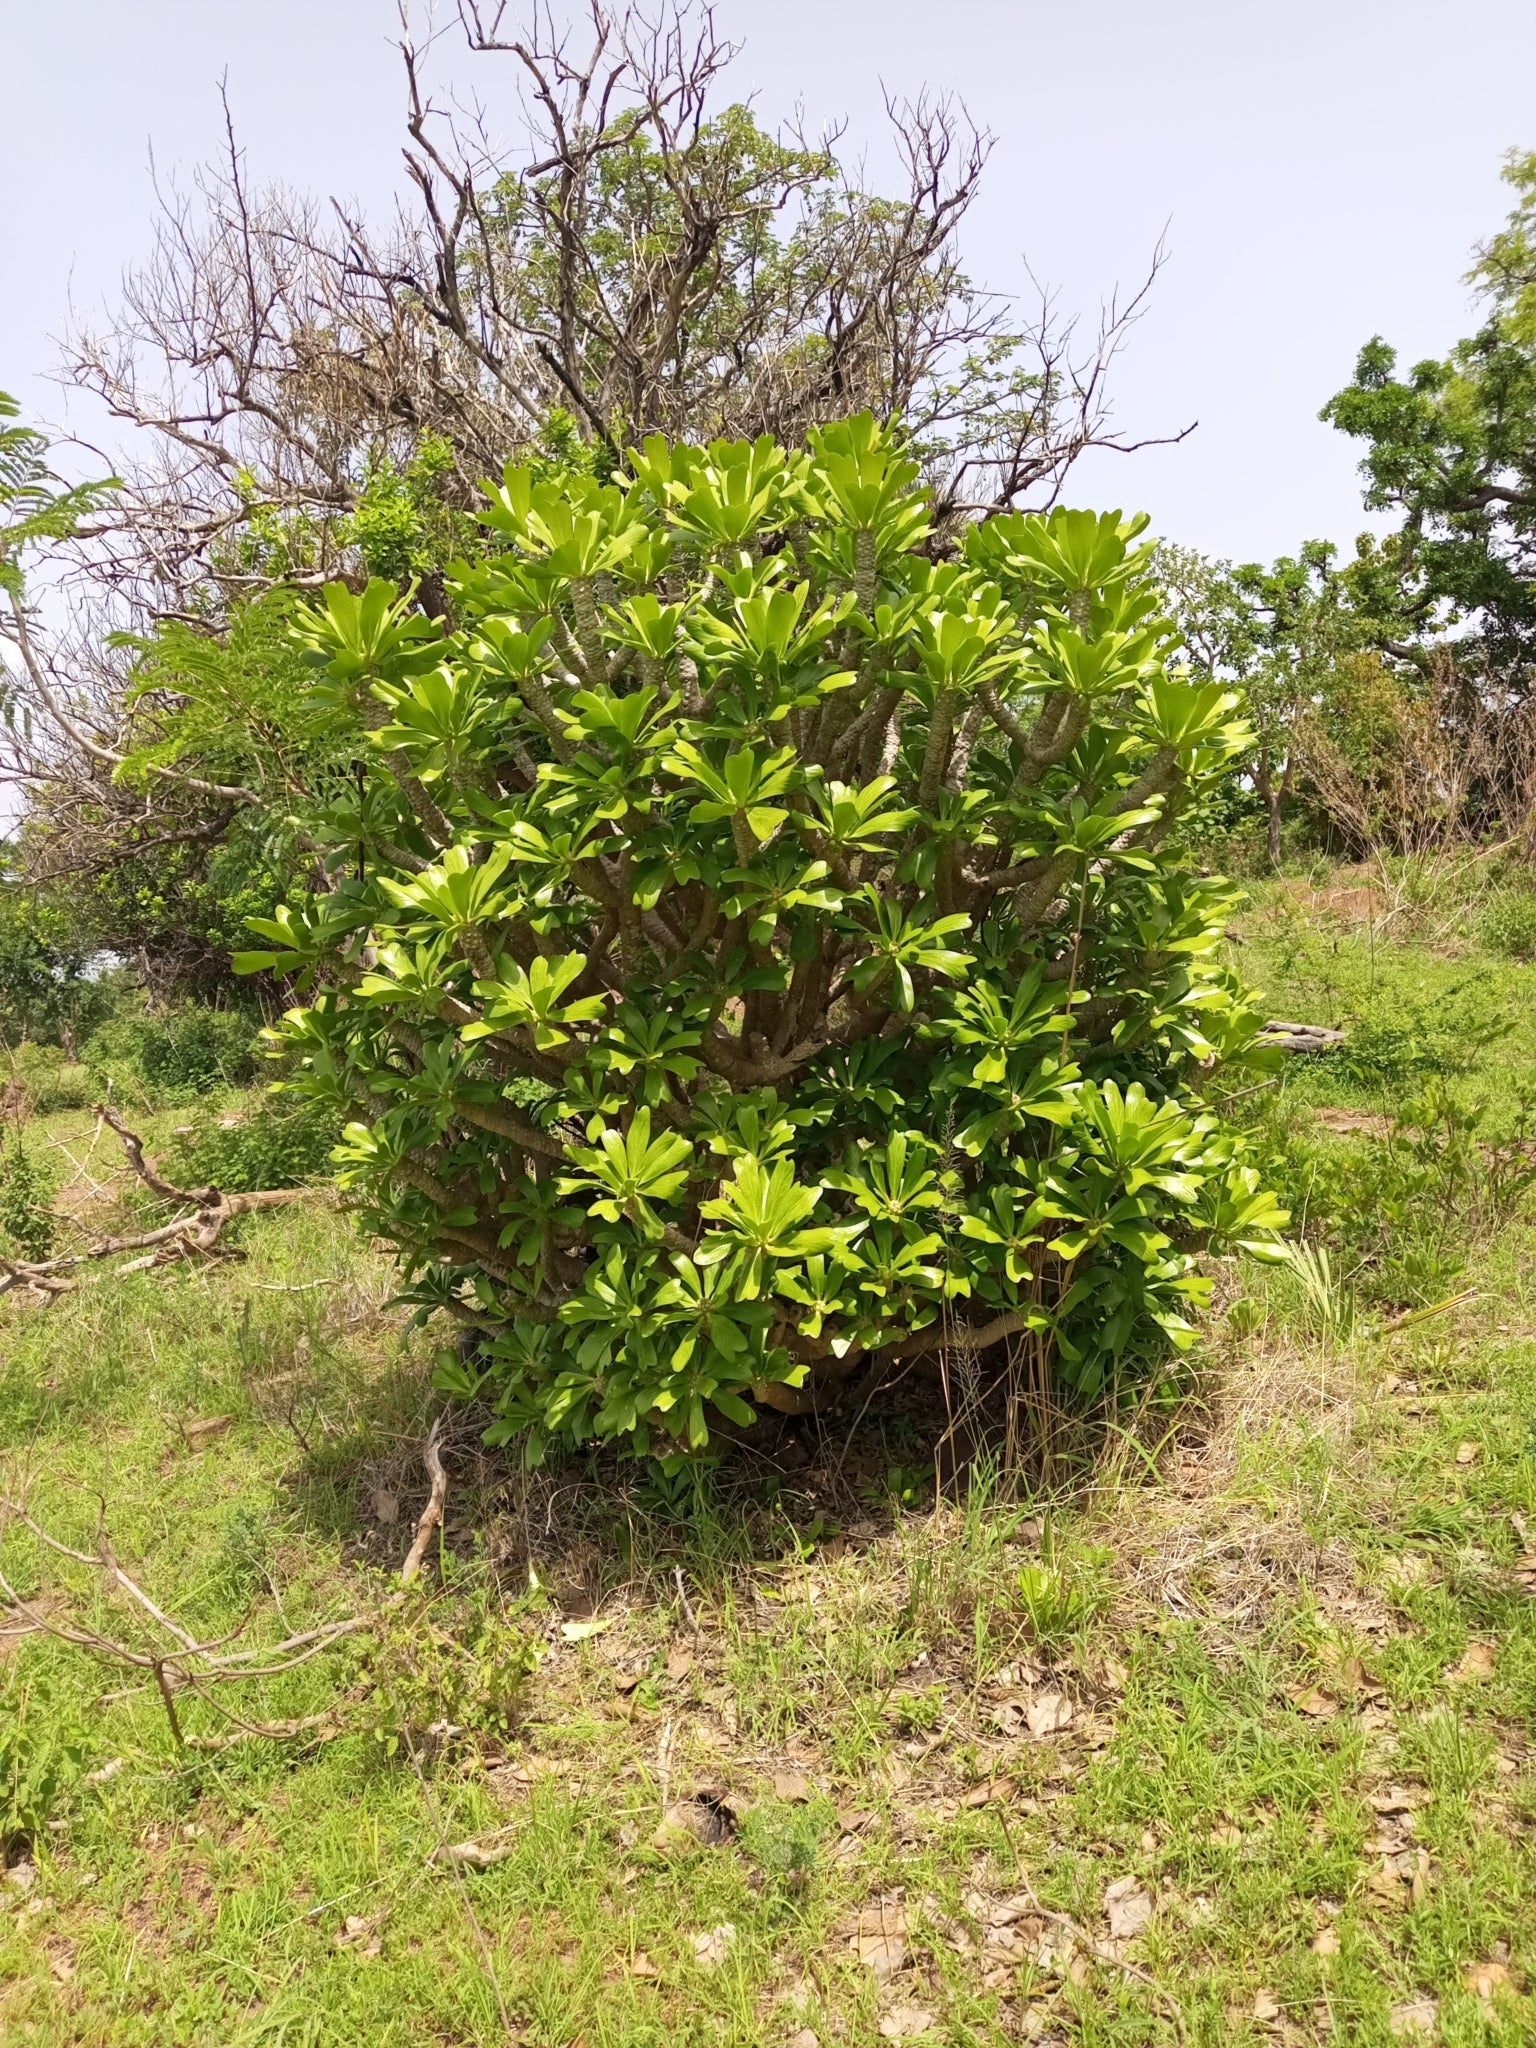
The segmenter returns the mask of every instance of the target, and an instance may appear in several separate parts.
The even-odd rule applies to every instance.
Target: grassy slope
[[[881,2039],[931,2023],[936,2042],[1391,2041],[1418,2010],[1449,2044],[1530,2041],[1536,2005],[1496,1984],[1536,1976],[1530,1718],[1536,1703],[1536,1615],[1513,1514],[1536,1522],[1536,1382],[1527,1226],[1516,1221],[1472,1251],[1476,1301],[1386,1340],[1308,1341],[1295,1285],[1284,1274],[1212,1331],[1206,1385],[1151,1484],[1135,1448],[1055,1511],[894,1505],[883,1480],[919,1496],[899,1415],[880,1438],[784,1440],[779,1477],[742,1469],[704,1501],[577,1470],[531,1479],[478,1453],[470,1423],[456,1423],[446,1545],[420,1592],[387,1609],[381,1652],[343,1651],[245,1695],[244,1711],[300,1715],[339,1702],[363,1731],[311,1749],[255,1742],[210,1755],[177,1754],[153,1689],[42,1637],[0,1639],[1,1709],[37,1754],[68,1740],[80,1763],[26,1870],[0,1889],[0,2029],[8,2043],[537,2043],[556,2048]],[[7,1483],[57,1533],[88,1547],[99,1510],[140,1581],[198,1631],[275,1636],[274,1588],[293,1627],[385,1601],[425,1491],[418,1449],[433,1403],[426,1345],[383,1308],[388,1275],[330,1210],[305,1206],[246,1224],[244,1265],[81,1288],[48,1313],[0,1303],[0,1436]],[[1272,896],[1247,919],[1245,966],[1262,970],[1281,1014],[1402,1013],[1401,997],[1477,977],[1517,1026],[1459,1085],[1507,1101],[1536,1044],[1536,978],[1441,944],[1368,944],[1314,902],[1295,920]],[[17,1578],[122,1636],[125,1612],[11,1530],[3,1554]],[[735,1796],[740,1828],[719,1846],[655,1838],[663,1800],[706,1790]],[[1291,1078],[1288,1100],[1388,1104],[1399,1083],[1345,1083],[1323,1070]],[[1104,1892],[1126,1877],[1154,1909],[1141,1933],[1115,1939]],[[512,1853],[483,1872],[429,1860],[464,1838],[493,1839]],[[596,1615],[610,1626],[570,1642],[560,1625]],[[517,1680],[530,1641],[546,1652],[532,1681]],[[189,1731],[221,1725],[184,1699]],[[49,1121],[73,1145],[88,1117]]]

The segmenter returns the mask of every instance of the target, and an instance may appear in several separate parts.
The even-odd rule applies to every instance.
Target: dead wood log
[[[1345,1042],[1346,1035],[1343,1030],[1306,1023],[1283,1020],[1272,1020],[1264,1025],[1258,1036],[1259,1043],[1277,1047],[1285,1051],[1301,1053],[1322,1053]]]
[[[180,1205],[190,1212],[149,1230],[101,1237],[83,1249],[38,1261],[0,1257],[0,1295],[24,1287],[50,1301],[73,1288],[74,1281],[63,1276],[76,1267],[133,1252],[143,1254],[114,1269],[118,1276],[191,1257],[229,1256],[218,1242],[225,1224],[240,1216],[280,1206],[305,1198],[312,1190],[296,1188],[229,1193],[210,1186],[191,1190],[177,1187],[162,1176],[157,1163],[145,1153],[142,1138],[129,1128],[110,1105],[97,1105],[97,1117],[119,1135],[135,1175],[160,1199]]]

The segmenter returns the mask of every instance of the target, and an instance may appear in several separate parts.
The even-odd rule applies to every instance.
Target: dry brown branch
[[[99,1237],[85,1248],[36,1262],[0,1256],[0,1295],[23,1287],[51,1300],[73,1288],[74,1282],[64,1276],[74,1268],[136,1251],[144,1255],[115,1268],[115,1276],[192,1257],[230,1256],[218,1243],[224,1226],[237,1217],[285,1205],[310,1195],[313,1190],[297,1188],[227,1193],[212,1187],[184,1191],[166,1181],[144,1151],[143,1142],[108,1104],[95,1107],[98,1118],[121,1137],[133,1171],[158,1198],[188,1207],[192,1212],[149,1230]]]
[[[191,1692],[238,1728],[241,1738],[285,1740],[304,1734],[320,1740],[343,1731],[324,1715],[283,1722],[250,1721],[216,1695],[212,1688],[283,1675],[372,1624],[370,1617],[351,1617],[289,1635],[279,1642],[236,1652],[227,1648],[244,1631],[244,1621],[231,1635],[200,1642],[149,1596],[118,1562],[102,1520],[98,1523],[97,1550],[86,1553],[60,1541],[33,1519],[24,1503],[0,1497],[0,1535],[12,1520],[27,1530],[47,1551],[100,1572],[107,1586],[124,1595],[148,1625],[149,1641],[142,1646],[117,1639],[76,1618],[60,1618],[52,1604],[23,1596],[0,1569],[0,1603],[27,1626],[114,1664],[150,1674],[157,1687],[177,1747],[220,1748],[231,1738],[188,1738],[182,1727],[176,1699]]]
[[[419,1520],[412,1545],[401,1567],[400,1578],[402,1584],[411,1582],[419,1571],[434,1532],[441,1523],[447,1492],[447,1474],[438,1448],[443,1421],[440,1415],[433,1422],[424,1447],[423,1458],[431,1483],[429,1499]]]

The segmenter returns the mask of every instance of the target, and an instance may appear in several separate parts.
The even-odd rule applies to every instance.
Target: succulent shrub
[[[298,974],[305,999],[280,1030],[303,1087],[349,1117],[337,1158],[370,1228],[400,1248],[411,1300],[481,1327],[472,1365],[444,1365],[444,1383],[493,1398],[497,1438],[628,1439],[639,1449],[699,1448],[716,1415],[744,1425],[759,1402],[792,1409],[871,1360],[1026,1342],[1066,1385],[1092,1397],[1190,1337],[1205,1247],[1267,1249],[1284,1216],[1195,1088],[1216,1063],[1259,1059],[1257,1015],[1215,953],[1235,892],[1180,855],[1179,819],[1250,743],[1235,696],[1178,670],[1136,521],[1078,511],[990,517],[941,545],[915,463],[867,415],[820,430],[808,446],[646,442],[610,480],[511,468],[485,491],[493,550],[448,578],[449,619],[431,619],[387,583],[330,587],[300,623],[318,689],[357,718],[359,761],[315,824],[330,886],[253,925],[267,945],[238,964]]]

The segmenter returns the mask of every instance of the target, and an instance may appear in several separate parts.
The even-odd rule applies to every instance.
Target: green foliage
[[[1471,974],[1438,990],[1432,998],[1414,996],[1398,988],[1387,998],[1364,1002],[1351,1019],[1344,1044],[1326,1056],[1331,1067],[1366,1087],[1452,1076],[1470,1071],[1487,1049],[1509,1035],[1513,1022],[1498,1000],[1486,971]]]
[[[1383,566],[1401,581],[1404,602],[1422,625],[1473,619],[1483,628],[1492,667],[1509,675],[1528,664],[1536,645],[1536,154],[1516,153],[1507,158],[1504,175],[1517,200],[1504,228],[1481,248],[1469,280],[1481,295],[1485,318],[1475,334],[1457,343],[1446,358],[1422,360],[1400,377],[1395,352],[1379,335],[1361,350],[1353,382],[1329,401],[1321,416],[1363,443],[1367,506],[1400,513],[1402,524],[1385,551]]]
[[[451,1602],[434,1613],[418,1607],[387,1606],[357,1652],[357,1678],[366,1725],[387,1756],[432,1756],[443,1741],[467,1735],[503,1740],[513,1732],[527,1682],[539,1662],[539,1645],[530,1631],[504,1619],[492,1605],[470,1598]]]
[[[226,1192],[247,1192],[300,1185],[327,1176],[331,1152],[340,1135],[339,1119],[326,1104],[266,1098],[250,1112],[204,1120],[187,1135],[178,1136],[167,1150],[166,1165],[183,1186],[212,1185]]]
[[[0,1691],[0,1854],[24,1845],[43,1830],[60,1801],[81,1776],[86,1753],[82,1735],[72,1713],[54,1697],[45,1681],[21,1671],[13,1671]]]
[[[1536,892],[1521,888],[1500,890],[1491,898],[1485,908],[1480,923],[1480,935],[1485,945],[1493,952],[1521,961],[1536,959]]]
[[[1018,1602],[1028,1625],[1030,1640],[1043,1646],[1055,1645],[1080,1631],[1089,1621],[1097,1605],[1092,1582],[1078,1568],[1042,1560],[1022,1566],[1017,1579]]]
[[[115,984],[93,959],[97,949],[73,911],[0,873],[0,1032],[11,1046],[29,1038],[57,1045],[82,1040],[110,1011],[116,996]]]
[[[1496,1123],[1480,1105],[1462,1103],[1439,1077],[1403,1103],[1385,1137],[1336,1140],[1293,1132],[1265,1167],[1310,1239],[1304,1259],[1292,1258],[1312,1323],[1327,1334],[1348,1324],[1347,1290],[1393,1304],[1430,1304],[1451,1291],[1465,1269],[1467,1250],[1522,1211],[1536,1176],[1531,1147],[1536,1128],[1536,1096],[1520,1103],[1513,1116]]]
[[[120,1098],[132,1099],[135,1094],[166,1104],[196,1100],[211,1089],[246,1084],[255,1076],[258,1047],[256,1027],[244,1012],[187,1002],[159,1011],[117,1017],[96,1033],[85,1050],[85,1062],[102,1087],[111,1082]]]
[[[4,1070],[8,1076],[19,1081],[25,1092],[26,1100],[34,1115],[45,1116],[61,1111],[77,1111],[91,1106],[99,1091],[89,1068],[81,1062],[68,1060],[59,1048],[25,1043],[4,1060]]]
[[[54,1190],[49,1177],[18,1129],[8,1142],[0,1143],[0,1248],[31,1261],[46,1259],[53,1249],[55,1222],[47,1207]]]
[[[817,1875],[821,1843],[833,1819],[828,1802],[820,1799],[806,1805],[764,1800],[756,1802],[741,1818],[739,1836],[742,1852],[755,1863],[772,1889],[795,1898],[805,1893]]]
[[[1304,795],[1314,800],[1315,756],[1337,754],[1357,769],[1381,746],[1384,727],[1391,743],[1401,742],[1400,721],[1383,712],[1383,691],[1395,710],[1397,682],[1372,650],[1387,629],[1378,615],[1381,595],[1372,579],[1368,546],[1348,567],[1339,568],[1333,544],[1308,540],[1294,557],[1280,557],[1271,567],[1209,560],[1192,550],[1163,543],[1154,564],[1193,673],[1202,680],[1226,682],[1243,690],[1255,742],[1226,785],[1223,804],[1212,806],[1212,825],[1229,829],[1242,823],[1245,794],[1263,818],[1267,857],[1272,868],[1280,859],[1288,803]]]
[[[118,487],[116,478],[82,485],[68,486],[48,468],[48,441],[33,428],[0,424],[0,589],[15,605],[22,598],[22,554],[39,542],[67,538],[80,521]],[[0,390],[0,422],[15,421],[20,407],[10,395]],[[9,723],[13,713],[4,670],[0,668],[0,706]]]
[[[297,623],[320,693],[366,731],[368,806],[331,837],[336,887],[251,923],[266,943],[242,967],[301,976],[311,1000],[284,1021],[303,1091],[349,1117],[337,1159],[373,1230],[399,1245],[421,1311],[453,1302],[492,1332],[475,1380],[497,1404],[492,1438],[628,1438],[640,1452],[702,1447],[712,1411],[745,1425],[754,1389],[797,1388],[869,1351],[929,1351],[969,1327],[1029,1332],[1083,1398],[1191,1337],[1206,1242],[1268,1251],[1283,1217],[1241,1150],[1193,1094],[1198,1069],[1256,1060],[1257,1014],[1212,954],[1235,894],[1181,857],[1177,821],[1249,743],[1232,693],[1175,675],[1139,523],[1083,512],[997,518],[969,530],[958,558],[933,562],[916,464],[866,416],[819,432],[803,453],[763,440],[692,448],[653,438],[613,480],[508,467],[483,516],[500,550],[450,578],[454,626],[427,620],[379,581],[359,596],[336,584]]]
[[[369,573],[404,585],[440,570],[446,563],[476,546],[477,531],[468,513],[452,511],[444,502],[444,490],[453,480],[457,460],[452,444],[439,434],[424,434],[402,467],[383,454],[376,455],[355,509],[342,524],[339,539],[357,548]]]

